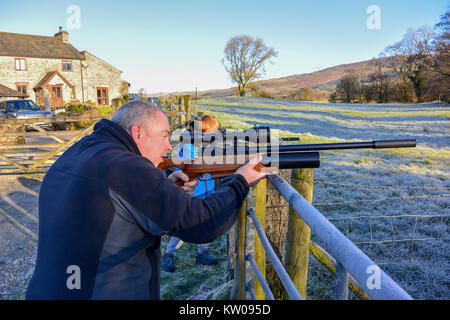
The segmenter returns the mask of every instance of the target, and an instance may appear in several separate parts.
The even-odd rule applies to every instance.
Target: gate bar
[[[343,265],[337,261],[336,262],[335,283],[335,299],[338,300],[348,300],[348,286],[349,274]]]
[[[259,236],[264,249],[265,249],[266,253],[285,288],[289,296],[293,300],[303,300],[297,289],[293,283],[291,279],[281,263],[273,249],[269,243],[269,241],[256,216],[252,208],[246,212],[250,215],[254,223],[255,228]]]
[[[251,255],[247,255],[245,260],[249,261],[251,266],[254,271],[255,275],[259,282],[263,290],[267,300],[274,300],[274,297],[270,289],[265,280],[263,275],[258,267],[256,263]]]

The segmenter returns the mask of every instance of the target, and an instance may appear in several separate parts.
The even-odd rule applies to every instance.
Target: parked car
[[[31,100],[7,100],[0,102],[0,108],[2,115],[2,119],[28,119],[51,118],[53,114],[49,111],[42,110]],[[53,127],[52,123],[35,122],[37,123],[32,123],[42,128],[47,129],[52,129]],[[25,131],[32,130],[33,129],[25,124]]]
[[[157,97],[148,97],[150,98],[145,99],[149,102],[153,103],[158,106],[161,106],[162,105],[162,101]]]
[[[129,98],[130,102],[132,100],[140,100],[140,97],[136,94],[129,94]]]

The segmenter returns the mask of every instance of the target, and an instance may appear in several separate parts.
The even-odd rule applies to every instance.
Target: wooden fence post
[[[265,230],[266,224],[266,206],[267,184],[267,179],[263,179],[257,184],[256,197],[256,215],[260,223],[263,230]],[[266,278],[266,254],[259,237],[256,232],[255,237],[254,259],[256,263],[265,280]],[[254,289],[255,295],[257,300],[265,300],[265,294],[260,283],[255,277]]]
[[[290,206],[289,213],[286,261],[286,269],[299,292],[302,297],[306,300],[306,294],[308,271],[310,236],[311,230],[295,211]],[[295,169],[292,173],[292,185],[308,202],[312,203],[313,193],[313,187],[314,169]]]
[[[182,102],[183,108],[181,111],[185,112],[185,122],[191,120],[192,104],[192,100],[190,95],[186,95],[182,97]]]
[[[112,99],[112,114],[114,114],[119,108],[122,104],[122,100],[119,98],[116,98]]]
[[[266,222],[265,232],[272,246],[281,262],[285,265],[285,258],[286,246],[285,242],[286,238],[287,228],[289,213],[289,204],[273,186],[272,184],[267,184],[267,199]],[[275,299],[281,299],[284,295],[284,287],[272,264],[268,263],[266,267],[266,273],[267,281],[271,289]],[[278,175],[284,179],[289,183],[291,182],[292,169],[284,169],[279,171]]]

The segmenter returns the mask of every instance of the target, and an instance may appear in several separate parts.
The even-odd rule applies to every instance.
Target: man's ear
[[[142,133],[142,129],[140,125],[138,124],[134,124],[131,129],[131,135],[136,144],[139,140],[140,141]]]

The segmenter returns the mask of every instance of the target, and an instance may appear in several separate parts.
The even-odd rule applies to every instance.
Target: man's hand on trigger
[[[184,191],[190,195],[192,195],[193,194],[195,189],[198,185],[198,181],[197,180],[189,181],[189,178],[184,172],[180,171],[176,171],[171,174],[168,178],[174,182],[174,183],[180,180],[184,181],[184,186],[182,187]]]

